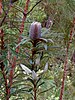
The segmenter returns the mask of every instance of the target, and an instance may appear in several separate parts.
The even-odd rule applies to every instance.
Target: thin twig
[[[44,0],[39,0],[30,10],[29,12],[28,10],[27,16],[39,3],[43,1]]]
[[[12,6],[9,4],[8,10],[5,12],[5,15],[2,20],[0,24],[0,28],[1,27],[6,18],[8,14],[10,9]]]

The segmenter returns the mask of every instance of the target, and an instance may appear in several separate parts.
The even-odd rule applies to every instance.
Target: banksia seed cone
[[[41,27],[42,29],[41,24],[40,22],[33,22],[30,27],[30,29],[29,34],[31,39],[34,40],[35,40],[41,37]]]

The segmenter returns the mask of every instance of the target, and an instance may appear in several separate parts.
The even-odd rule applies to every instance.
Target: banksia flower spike
[[[41,27],[42,29],[41,24],[40,22],[33,22],[30,27],[30,29],[29,33],[30,37],[32,40],[37,40],[35,39],[41,38]]]

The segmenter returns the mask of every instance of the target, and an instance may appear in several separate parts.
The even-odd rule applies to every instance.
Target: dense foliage
[[[75,0],[24,0],[0,0],[0,100],[36,100],[36,96],[38,100],[59,100],[64,70],[64,64],[67,56],[67,63],[66,74],[65,85],[64,89],[63,100],[75,100],[75,17]],[[30,29],[30,28],[32,24],[30,23],[36,22],[34,21],[41,23],[42,27],[42,29],[40,28],[41,32],[41,36],[38,37],[40,38],[31,38],[32,36]],[[37,29],[39,29],[39,24],[37,24]],[[68,48],[68,54],[67,54],[66,49]],[[37,33],[36,31],[32,33]],[[70,44],[69,49],[68,44]],[[35,28],[35,23],[34,26]]]

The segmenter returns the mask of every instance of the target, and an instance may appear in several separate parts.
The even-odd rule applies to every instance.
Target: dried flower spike
[[[33,22],[30,27],[30,29],[29,34],[31,39],[34,40],[35,40],[41,37],[41,27],[42,29],[41,24],[40,22]]]

